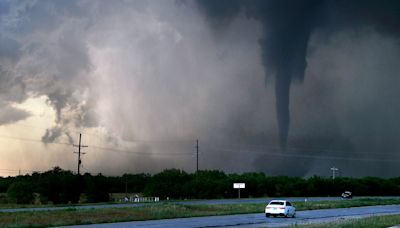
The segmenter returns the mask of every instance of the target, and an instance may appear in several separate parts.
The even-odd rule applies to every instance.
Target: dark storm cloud
[[[19,45],[17,41],[5,36],[0,36],[0,58],[1,60],[5,60],[12,61],[18,59],[19,55],[20,57]]]
[[[16,101],[20,102],[29,96],[46,96],[50,105],[54,107],[58,124],[66,125],[71,122],[71,116],[66,115],[67,112],[74,112],[73,107],[82,108],[81,101],[76,95],[76,91],[85,90],[87,86],[83,76],[89,71],[90,67],[87,51],[87,45],[84,38],[84,33],[90,24],[89,20],[84,16],[86,9],[83,2],[73,1],[48,1],[8,1],[2,2],[0,17],[1,28],[0,33],[0,72],[1,86],[8,87],[1,91],[10,102]],[[56,139],[63,134],[56,129],[50,129],[43,137],[43,142],[49,142]],[[89,120],[92,126],[94,119],[89,119],[87,114],[83,113],[84,118],[79,123],[85,126],[84,120]],[[64,127],[64,134],[68,132],[68,128]],[[16,91],[17,87],[22,89]]]
[[[381,1],[373,0],[357,0],[349,1],[339,0],[335,1],[331,0],[325,0],[323,3],[323,10],[322,8],[323,15],[322,20],[320,23],[321,27],[329,28],[335,30],[340,30],[347,27],[348,28],[372,27],[381,33],[389,35],[400,35],[400,32],[398,28],[400,16],[400,2],[395,0],[385,0]]]
[[[0,110],[0,127],[1,125],[10,124],[25,119],[31,115],[29,112],[19,109],[12,107],[6,104],[3,103],[5,102],[0,102],[0,106],[2,107]]]
[[[62,134],[62,129],[59,127],[54,127],[54,128],[46,130],[45,135],[42,136],[42,141],[45,143],[51,143],[55,141],[55,139],[59,138]]]
[[[12,73],[5,69],[4,70],[0,64],[0,104],[1,108],[0,113],[0,125],[7,124],[23,120],[31,116],[31,113],[21,109],[15,107],[12,105],[22,101],[26,99],[25,88],[25,84],[21,80],[21,78],[11,76]]]
[[[294,80],[302,81],[304,77],[304,73],[306,66],[306,55],[308,42],[310,35],[316,24],[316,17],[319,12],[321,1],[242,1],[217,1],[199,0],[200,5],[204,7],[205,11],[212,20],[220,20],[225,23],[236,16],[239,12],[244,11],[247,16],[256,19],[262,23],[264,32],[263,37],[258,41],[262,50],[262,60],[267,76],[275,75],[275,87],[277,116],[280,135],[280,143],[282,147],[286,146],[290,121],[289,112],[290,83]]]
[[[118,156],[113,156],[114,162],[110,162],[108,155],[102,156],[101,151],[93,149],[96,153],[91,153],[93,167],[115,173],[125,170],[135,170],[158,171],[171,165],[183,168],[187,167],[187,159],[192,160],[190,156],[167,156],[179,150],[187,152],[187,148],[176,143],[168,147],[153,144],[139,146],[134,143],[137,139],[160,141],[166,138],[178,140],[190,138],[191,141],[198,135],[208,136],[209,126],[218,126],[229,123],[231,113],[235,113],[249,99],[245,91],[240,98],[232,96],[231,92],[218,89],[228,82],[238,92],[242,86],[249,86],[248,79],[241,84],[233,81],[241,79],[242,71],[230,66],[223,68],[211,63],[213,58],[229,62],[232,57],[241,58],[253,56],[247,53],[229,56],[233,49],[223,47],[215,51],[216,44],[209,36],[207,27],[202,25],[198,15],[192,15],[195,11],[185,4],[178,6],[173,1],[154,3],[143,1],[128,2],[78,1],[21,1],[17,2],[9,1],[7,10],[2,11],[0,32],[5,38],[2,42],[14,47],[5,51],[0,63],[2,71],[1,84],[10,91],[1,90],[11,102],[22,102],[28,97],[45,97],[48,104],[54,109],[56,117],[54,127],[48,128],[42,138],[43,143],[73,141],[77,131],[96,128],[104,134],[104,143],[112,147],[118,147],[124,151],[141,152],[146,158],[138,160],[134,153],[122,158],[114,151]],[[227,46],[234,40],[238,40],[247,46],[247,40],[253,38],[245,35],[238,38],[229,38]],[[93,144],[103,143],[103,139],[92,142],[86,134],[84,139]],[[223,51],[229,49],[229,54]],[[236,72],[233,76],[229,72]]]
[[[55,141],[72,143],[80,131],[93,131],[102,138],[84,134],[84,140],[89,146],[85,164],[105,173],[118,174],[125,170],[154,172],[173,167],[192,171],[194,162],[193,153],[195,139],[199,138],[201,151],[200,165],[205,169],[222,169],[229,172],[244,171],[266,171],[276,174],[304,175],[310,167],[314,173],[326,169],[321,160],[303,159],[304,163],[297,166],[298,159],[285,156],[257,156],[261,153],[275,152],[268,149],[258,150],[250,145],[263,145],[279,149],[279,142],[290,153],[309,153],[294,147],[346,150],[349,156],[363,156],[355,152],[367,149],[393,151],[400,148],[395,136],[400,134],[397,118],[400,108],[396,98],[400,96],[399,77],[398,3],[394,1],[255,1],[222,0],[214,1],[57,1],[0,1],[0,96],[6,110],[15,111],[12,104],[21,103],[29,97],[46,97],[48,105],[54,109],[55,121],[43,135],[42,141],[48,143]],[[93,146],[98,144],[115,150],[98,150]],[[292,86],[294,81],[303,82],[302,86]],[[315,155],[326,155],[326,151],[317,151]],[[172,141],[168,147],[159,142]],[[359,164],[357,169],[361,171],[365,164]],[[289,165],[297,167],[292,170],[285,169]],[[226,148],[243,143],[242,147]],[[14,121],[28,117],[22,115]],[[324,165],[331,165],[329,158]],[[173,153],[188,153],[177,156]],[[352,170],[357,176],[360,171]],[[289,119],[289,105],[292,114]]]
[[[346,27],[356,28],[367,26],[373,26],[377,31],[397,36],[400,30],[400,2],[394,0],[378,1],[374,0],[368,1],[357,0],[353,1],[317,0],[298,1],[290,0],[272,0],[268,1],[260,0],[243,0],[223,1],[199,0],[198,2],[204,12],[211,20],[214,25],[220,23],[225,24],[237,16],[240,12],[244,12],[248,17],[257,19],[263,24],[264,34],[260,41],[263,63],[267,77],[274,75],[275,81],[276,106],[281,146],[286,147],[290,121],[289,110],[290,85],[293,80],[303,81],[307,63],[306,59],[309,40],[312,33],[317,28],[325,29],[330,32],[340,30]]]

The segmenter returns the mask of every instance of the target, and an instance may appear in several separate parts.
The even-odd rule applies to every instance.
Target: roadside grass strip
[[[362,228],[372,228],[370,227],[378,228],[399,227],[400,223],[400,215],[385,215],[383,216],[373,216],[365,218],[353,219],[348,219],[340,221],[326,223],[318,224],[295,225],[290,227],[296,227],[300,228],[304,227],[311,228],[355,228],[353,227]]]

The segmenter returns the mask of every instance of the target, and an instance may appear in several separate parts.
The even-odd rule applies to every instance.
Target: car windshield
[[[273,205],[284,205],[284,202],[280,202],[274,201],[275,202],[271,202],[268,204]]]

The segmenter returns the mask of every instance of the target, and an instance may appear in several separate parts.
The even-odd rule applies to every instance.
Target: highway
[[[62,206],[47,207],[27,208],[18,208],[0,209],[0,212],[13,212],[34,211],[44,211],[55,210],[78,209],[88,209],[111,208],[136,207],[146,205],[150,203],[118,203],[119,204],[112,203],[114,204],[100,204],[84,205]],[[204,200],[199,200],[177,201],[161,201],[157,203],[163,203],[182,204],[187,205],[208,204],[206,205],[213,204],[226,204],[249,203],[265,203],[269,202],[272,198],[247,198],[243,199],[226,199]],[[332,200],[336,200],[341,199],[338,197],[315,197],[311,198],[306,199],[310,201]],[[284,198],[294,202],[304,201],[305,198]],[[158,204],[156,203],[151,203],[152,204]]]
[[[194,228],[203,227],[225,227],[229,226],[234,227],[284,227],[297,224],[304,224],[330,222],[358,218],[380,215],[396,214],[400,214],[400,205],[389,205],[385,206],[376,206],[352,208],[332,209],[305,211],[298,211],[296,218],[266,218],[262,212],[254,214],[236,215],[221,216],[199,217],[160,220],[118,223],[98,224],[74,226],[68,226],[75,228],[102,228],[109,227],[114,228],[137,227],[147,227],[154,228],[169,227],[173,228],[180,227]]]
[[[112,208],[135,207],[146,205],[150,203],[120,203],[121,204],[102,204],[84,205],[62,206],[47,207],[29,208],[10,208],[0,209],[0,212],[12,212],[35,211],[48,211],[55,210],[78,209],[89,209]],[[177,201],[161,201],[157,203],[167,203],[176,204],[193,205],[204,204],[208,205],[219,204],[226,204],[249,203],[263,203],[267,204],[270,200],[279,198],[246,198],[242,199],[226,199],[204,200],[199,200]],[[310,201],[341,200],[341,197],[317,197],[303,198],[297,197],[283,198],[292,202],[300,202],[305,200]],[[397,196],[389,196],[387,197],[373,197],[376,198],[400,198]],[[367,197],[357,197],[358,199],[363,198],[369,198]],[[152,204],[158,204],[156,203],[151,203]]]

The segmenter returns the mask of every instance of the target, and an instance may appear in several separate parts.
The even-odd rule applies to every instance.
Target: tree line
[[[217,170],[202,170],[195,173],[190,173],[177,169],[168,169],[153,175],[144,173],[138,174],[125,174],[121,176],[105,176],[101,174],[93,175],[87,173],[80,175],[56,167],[46,172],[14,177],[0,178],[0,192],[7,193],[0,196],[0,203],[10,202],[17,203],[46,203],[61,204],[84,202],[109,202],[111,193],[134,193],[146,196],[156,196],[162,199],[198,199],[233,198],[237,197],[237,189],[233,189],[233,183],[246,183],[245,189],[241,189],[241,197],[290,197],[333,196],[339,196],[342,192],[347,190],[352,191],[355,196],[392,196],[400,194],[400,177],[396,178],[386,179],[375,177],[354,178],[344,177],[338,177],[334,180],[326,177],[315,176],[308,178],[281,176],[268,176],[263,173],[228,174]]]

